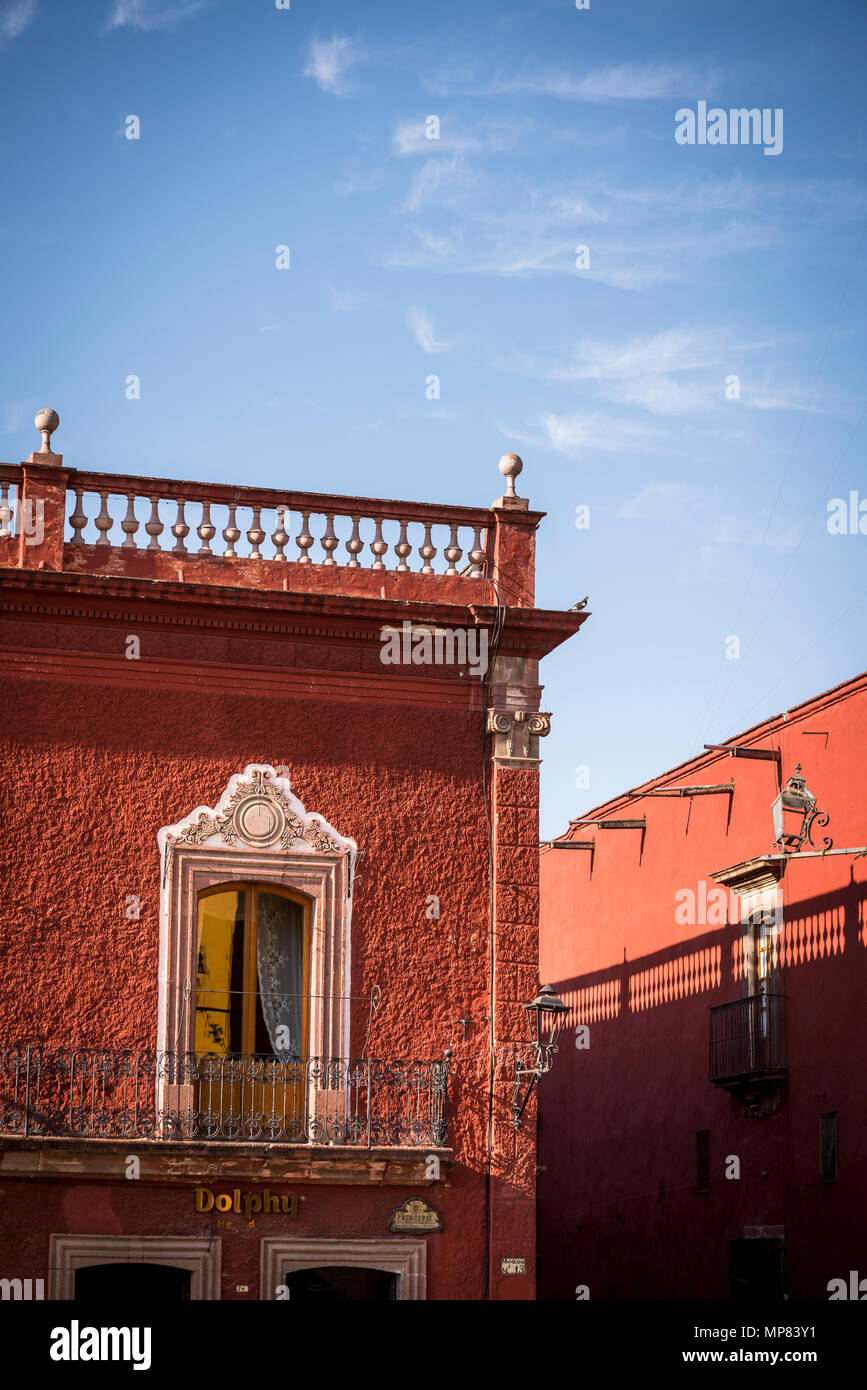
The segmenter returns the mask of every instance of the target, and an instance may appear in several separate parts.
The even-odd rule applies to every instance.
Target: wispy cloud
[[[432,319],[422,308],[410,307],[407,312],[406,321],[418,345],[425,353],[432,354],[443,352],[449,349],[449,343],[437,341],[434,335],[434,327]]]
[[[484,166],[471,167],[458,151],[439,159],[429,158],[414,172],[402,209],[411,214],[438,207],[450,210],[448,219],[422,230],[410,224],[404,241],[388,251],[383,262],[390,267],[435,270],[445,273],[519,277],[556,275],[607,285],[632,294],[708,276],[708,266],[723,265],[733,257],[791,246],[795,233],[811,244],[841,222],[862,222],[867,214],[867,191],[852,180],[789,180],[777,184],[741,176],[708,180],[700,185],[613,185],[601,174],[581,183],[544,187],[527,186],[522,176]],[[420,156],[418,136],[399,126],[401,146]],[[590,248],[582,266],[575,265],[579,245]],[[499,210],[505,203],[510,211],[506,219]]]
[[[180,3],[169,6],[155,7],[150,0],[118,0],[106,26],[108,31],[122,27],[131,27],[146,31],[153,31],[169,29],[192,17],[206,7],[208,0],[184,0]]]
[[[522,73],[478,81],[466,74],[442,72],[432,80],[431,86],[438,92],[487,97],[522,94],[549,96],[558,99],[592,103],[694,97],[712,90],[717,79],[711,74],[663,62],[612,65],[593,69],[580,76],[560,71],[526,70]]]
[[[741,388],[741,399],[746,407],[764,411],[804,410],[809,399],[811,415],[840,410],[846,404],[832,385],[823,381],[820,396],[812,398],[806,383],[789,379],[782,385],[772,378],[780,376],[777,372],[765,372],[760,380],[748,379],[743,382]]]
[[[348,95],[351,89],[346,79],[349,69],[362,60],[353,40],[347,36],[334,36],[328,41],[315,40],[311,42],[307,64],[304,70],[304,75],[313,78],[322,90],[333,95]]]
[[[632,421],[599,413],[579,413],[570,415],[546,414],[541,421],[551,447],[559,452],[574,458],[591,451],[614,452],[626,452],[630,449],[649,447],[654,440],[655,432],[648,427]]]
[[[15,433],[29,427],[32,423],[33,416],[38,406],[34,406],[33,399],[8,401],[2,404],[2,433]]]
[[[620,519],[644,521],[667,521],[682,520],[686,514],[693,517],[701,495],[698,489],[686,484],[651,482],[621,506],[616,514]]]
[[[853,179],[783,179],[771,181],[747,177],[739,172],[728,178],[709,178],[697,183],[662,183],[655,185],[626,185],[611,193],[624,210],[630,205],[639,206],[665,217],[670,208],[682,215],[704,215],[724,212],[730,219],[739,214],[759,215],[775,222],[780,218],[808,219],[812,223],[818,218],[837,222],[841,219],[861,221],[867,209],[867,187]]]
[[[330,312],[340,314],[350,313],[358,311],[365,304],[365,297],[355,290],[339,291],[333,287],[329,287],[330,302],[329,306]]]
[[[526,127],[521,128],[505,122],[482,122],[470,127],[459,124],[456,118],[443,117],[406,119],[399,122],[392,135],[392,152],[398,156],[429,155],[435,151],[443,153],[492,152],[503,151],[512,147],[520,135],[526,135]],[[428,123],[437,120],[437,126]]]
[[[552,381],[593,383],[604,399],[626,405],[638,406],[653,414],[680,415],[707,409],[722,398],[722,335],[707,330],[676,328],[654,334],[637,336],[620,344],[584,338],[573,347],[554,357],[537,357],[521,353],[498,361],[496,365],[505,371]],[[675,379],[687,373],[699,374],[699,381]]]
[[[580,458],[593,452],[615,453],[622,452],[626,458],[629,453],[656,450],[660,447],[657,431],[651,427],[619,417],[597,412],[577,412],[569,414],[552,413],[540,416],[528,431],[498,425],[502,434],[509,440],[537,448],[549,447],[570,458]]]
[[[731,510],[729,493],[719,486],[702,487],[676,482],[662,482],[654,480],[644,486],[617,510],[616,516],[622,520],[682,527],[685,522],[704,538],[700,553],[710,561],[721,547],[757,547],[765,545],[782,552],[790,551],[798,544],[799,525],[780,517],[771,534],[767,532],[764,517],[753,512],[738,513]]]
[[[38,6],[37,0],[15,0],[15,3],[7,4],[0,10],[0,42],[12,41],[18,37],[28,28],[35,18]]]
[[[586,198],[561,191],[527,190],[510,200],[508,219],[499,210],[503,190],[495,189],[459,156],[430,158],[414,174],[402,210],[414,213],[426,207],[449,207],[457,209],[453,228],[448,236],[414,226],[410,229],[416,245],[390,253],[385,263],[408,268],[436,268],[450,272],[518,276],[541,272],[575,274],[576,225],[583,229],[605,220],[605,215]]]
[[[594,339],[581,339],[563,364],[552,362],[542,374],[556,380],[626,380],[650,374],[654,375],[694,370],[719,360],[720,336],[709,331],[678,327],[654,334],[637,336],[620,343],[612,343]]]
[[[776,385],[777,370],[769,366],[755,367],[784,344],[759,340],[735,343],[725,330],[682,326],[613,343],[587,338],[555,354],[537,355],[521,351],[497,357],[494,364],[498,369],[516,375],[563,383],[581,383],[591,388],[604,401],[639,408],[657,416],[684,416],[719,409],[732,411],[732,404],[725,395],[729,376],[738,376],[738,409],[803,410],[807,396],[807,386],[797,380]],[[814,402],[816,410],[830,409],[835,396],[832,387],[822,392],[822,406]],[[753,361],[748,371],[743,364]]]
[[[349,196],[370,193],[380,187],[384,180],[384,171],[380,169],[374,169],[366,173],[362,174],[351,171],[344,175],[335,186],[334,192],[339,196]]]
[[[428,206],[451,206],[461,201],[472,188],[474,181],[472,174],[459,156],[440,156],[427,159],[413,174],[409,191],[402,205],[402,210],[415,213]]]

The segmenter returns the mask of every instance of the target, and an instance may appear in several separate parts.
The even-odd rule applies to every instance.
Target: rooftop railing
[[[291,560],[335,566],[453,575],[480,578],[489,514],[478,510],[216,485],[78,474],[71,490],[76,503],[68,518],[71,544],[168,551],[174,556]],[[121,499],[126,511],[111,516],[110,499]]]
[[[112,550],[168,555],[177,560],[192,559],[231,562],[243,559],[287,561],[336,567],[481,578],[488,553],[488,535],[495,517],[489,510],[217,484],[206,484],[108,474],[74,472],[67,486],[64,541],[76,553],[106,554]],[[5,464],[0,470],[0,537],[20,535],[24,519],[17,518],[12,487],[18,471]],[[25,522],[34,530],[39,519],[35,514]]]
[[[441,1061],[386,1061],[378,1059],[311,1058],[305,1061],[284,1061],[272,1055],[227,1055],[82,1048],[49,1050],[24,1044],[0,1053],[0,1138],[123,1139],[142,1141],[223,1141],[360,1146],[441,1147],[447,1143],[447,1101],[449,1054]]]
[[[60,423],[56,411],[37,411],[35,423],[42,436],[42,448],[19,465],[0,463],[0,570],[54,571],[88,576],[88,581],[127,579],[261,590],[468,606],[492,602],[487,581],[502,588],[511,607],[534,606],[534,533],[541,517],[514,488],[524,464],[516,454],[503,455],[498,464],[507,491],[486,509],[220,483],[209,483],[81,470],[64,465],[64,455],[53,453],[51,436]]]

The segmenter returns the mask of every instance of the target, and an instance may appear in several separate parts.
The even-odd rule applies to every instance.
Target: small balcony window
[[[309,902],[299,895],[267,884],[231,883],[207,890],[199,894],[195,1010],[195,1049],[197,1053],[273,1055],[283,1061],[298,1061],[308,1057]]]

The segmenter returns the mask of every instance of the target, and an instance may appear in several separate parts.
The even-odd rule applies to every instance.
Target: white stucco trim
[[[215,808],[201,805],[183,819],[158,831],[161,866],[157,1051],[194,1051],[194,1008],[197,902],[201,890],[231,880],[271,882],[297,891],[309,899],[311,916],[309,1056],[340,1057],[348,1054],[350,1040],[351,946],[351,887],[357,851],[355,841],[342,835],[320,816],[309,813],[291,791],[289,778],[278,776],[272,765],[252,764],[231,778]]]

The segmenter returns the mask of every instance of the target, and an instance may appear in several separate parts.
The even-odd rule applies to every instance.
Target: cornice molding
[[[137,623],[184,630],[223,631],[377,642],[382,626],[399,626],[407,617],[416,623],[453,628],[493,627],[497,610],[474,599],[462,605],[365,596],[253,590],[170,582],[0,568],[0,612],[33,619],[56,619],[73,622]],[[586,619],[587,614],[527,608],[508,608],[499,653],[541,658],[573,634]]]
[[[482,688],[478,679],[433,677],[422,674],[402,674],[402,668],[385,667],[379,672],[238,664],[142,657],[132,662],[120,654],[60,652],[0,646],[0,668],[8,676],[54,681],[75,685],[107,685],[134,689],[181,690],[201,695],[202,689],[259,699],[315,699],[346,704],[373,704],[444,708],[482,713]],[[420,672],[430,668],[412,668]]]

